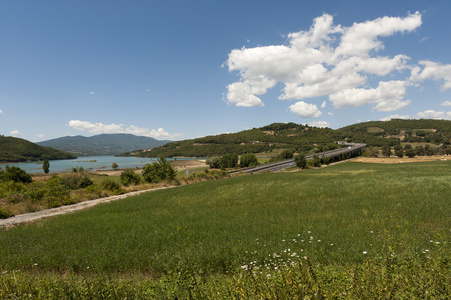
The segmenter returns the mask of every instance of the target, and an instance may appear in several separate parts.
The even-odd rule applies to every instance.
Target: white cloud
[[[441,92],[451,88],[451,64],[446,65],[442,65],[442,64],[426,60],[423,60],[418,63],[424,67],[421,71],[421,67],[417,66],[412,69],[412,74],[410,78],[412,81],[417,82],[423,81],[427,79],[430,79],[438,81],[443,81],[443,83],[440,87]]]
[[[21,134],[20,133],[18,130],[14,130],[9,133],[13,136],[17,136]]]
[[[37,137],[42,138],[45,136],[42,134],[36,134]]]
[[[425,119],[450,119],[451,115],[450,112],[440,111],[431,110],[427,110],[422,112],[417,113],[416,118]]]
[[[152,129],[142,128],[132,125],[127,126],[123,124],[113,124],[93,123],[86,121],[75,120],[71,120],[67,125],[72,128],[81,131],[87,131],[91,133],[98,134],[102,134],[121,133],[125,133],[156,138],[162,138],[169,139],[178,137],[181,134],[170,134],[162,128],[156,129],[158,130]]]
[[[358,107],[369,104],[376,104],[373,108],[374,110],[383,111],[392,111],[397,110],[410,104],[410,100],[403,101],[408,83],[404,81],[395,81],[383,82],[381,81],[376,89],[364,89],[360,88],[346,89],[334,94],[330,95],[330,99],[333,103],[334,107],[338,108],[353,107]]]
[[[318,110],[317,106],[313,104],[309,104],[302,101],[300,101],[290,106],[289,107],[290,111],[297,114],[298,116],[308,118],[315,118],[319,117],[322,113]]]
[[[322,105],[321,103],[321,108],[325,108],[326,106],[326,101],[323,101]]]
[[[451,101],[446,101],[442,103],[441,102],[441,106],[451,106]]]
[[[93,95],[94,94],[95,94],[92,90],[89,94]]]
[[[333,116],[334,114],[332,112],[328,112],[328,115]]]
[[[355,23],[349,27],[333,24],[333,16],[325,14],[315,19],[309,30],[290,33],[286,44],[249,48],[235,49],[230,52],[226,64],[230,71],[240,71],[240,80],[227,86],[227,101],[238,106],[264,106],[263,102],[258,96],[264,94],[278,82],[285,84],[279,99],[304,99],[329,95],[330,100],[334,100],[334,106],[340,108],[375,104],[374,109],[382,111],[394,111],[411,103],[403,100],[408,80],[379,83],[379,87],[363,89],[368,83],[367,75],[386,76],[393,72],[412,67],[407,65],[409,57],[402,54],[393,57],[375,56],[377,52],[385,48],[379,38],[412,31],[421,25],[421,14],[417,12],[404,17],[384,17],[361,23]]]
[[[312,127],[316,127],[323,128],[330,127],[330,124],[328,122],[324,121],[314,121],[307,124]]]
[[[0,108],[0,114],[3,114],[3,112]]]
[[[410,119],[410,116],[408,115],[402,115],[394,114],[396,115],[391,115],[387,117],[380,119],[380,121],[389,121],[393,119]]]

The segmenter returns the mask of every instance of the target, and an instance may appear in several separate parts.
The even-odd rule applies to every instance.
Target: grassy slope
[[[73,272],[92,278],[114,274],[150,274],[157,277],[184,272],[192,273],[221,274],[249,264],[271,269],[276,267],[275,260],[287,262],[306,256],[320,269],[330,266],[337,270],[361,266],[361,273],[373,266],[368,260],[381,261],[388,258],[407,259],[403,266],[411,271],[408,263],[412,257],[417,257],[419,263],[413,268],[414,276],[422,275],[422,266],[427,266],[427,257],[436,257],[438,262],[451,259],[449,249],[451,221],[451,209],[449,196],[451,192],[451,161],[412,164],[388,165],[345,163],[320,169],[291,173],[253,175],[197,184],[151,193],[96,207],[90,210],[54,218],[35,224],[0,231],[0,272],[10,272],[19,269],[33,274],[45,272]],[[434,277],[443,278],[443,270],[424,279],[416,282],[430,281]],[[402,283],[403,276],[413,276],[399,273],[396,278]],[[381,289],[388,284],[381,280]]]

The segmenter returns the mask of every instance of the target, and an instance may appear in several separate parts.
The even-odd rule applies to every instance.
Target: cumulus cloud
[[[418,62],[420,66],[412,67],[412,74],[410,79],[415,82],[420,82],[429,79],[443,82],[440,88],[441,92],[451,88],[451,65],[443,65],[439,63],[426,60]],[[423,68],[419,67],[423,65]]]
[[[14,130],[9,133],[13,136],[17,136],[21,133],[17,130]]]
[[[80,131],[87,131],[91,133],[98,134],[125,133],[156,138],[165,138],[169,139],[178,137],[181,134],[170,134],[162,128],[156,129],[151,130],[146,128],[141,128],[133,125],[115,124],[92,123],[87,121],[72,120],[66,125]]]
[[[391,115],[384,118],[380,119],[380,121],[389,121],[393,119],[410,119],[410,116],[408,115],[402,115],[394,114],[396,115]]]
[[[449,119],[451,116],[451,112],[439,111],[431,110],[427,110],[422,112],[417,113],[416,118],[425,119]]]
[[[37,137],[42,138],[45,136],[42,134],[36,134]]]
[[[422,24],[421,14],[417,12],[404,17],[384,17],[361,23],[355,23],[349,27],[333,24],[333,16],[325,14],[313,20],[313,24],[309,30],[289,33],[287,37],[287,43],[283,45],[273,45],[251,48],[234,49],[229,54],[226,64],[230,71],[239,71],[240,80],[227,86],[227,101],[238,106],[263,106],[264,104],[259,97],[280,82],[285,85],[278,99],[305,99],[329,95],[330,100],[334,102],[334,106],[338,108],[353,107],[374,104],[373,109],[383,111],[394,111],[407,105],[411,102],[403,100],[408,80],[381,82],[377,88],[364,89],[361,87],[368,84],[368,76],[384,76],[413,66],[407,64],[409,57],[401,54],[391,57],[375,55],[385,47],[379,38],[413,31]],[[438,65],[434,79],[445,78],[446,68],[441,70]],[[291,111],[299,114],[295,106],[290,106]],[[306,106],[304,101],[297,105]],[[387,89],[401,89],[392,92]],[[420,69],[416,73],[423,73]],[[325,102],[320,106],[324,108]]]
[[[314,121],[307,124],[312,127],[316,127],[323,128],[330,127],[330,124],[328,122],[324,121]]]
[[[441,106],[451,106],[451,101],[446,101],[442,103],[441,102]]]
[[[325,108],[326,106],[326,101],[323,101],[322,105],[321,103],[321,108]]]
[[[410,104],[410,100],[403,101],[408,83],[404,81],[391,81],[387,82],[379,82],[379,86],[374,89],[363,89],[361,88],[345,89],[329,96],[330,99],[336,108],[357,107],[369,104],[377,104],[372,108],[379,111],[393,111],[404,107]]]
[[[313,104],[309,104],[302,101],[300,101],[290,106],[289,107],[290,111],[297,114],[298,116],[308,118],[315,118],[319,117],[322,113],[318,110],[317,106]]]
[[[3,114],[3,112],[0,108],[0,114]]]

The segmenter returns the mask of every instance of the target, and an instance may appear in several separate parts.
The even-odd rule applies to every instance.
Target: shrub
[[[126,170],[121,173],[120,180],[121,178],[121,183],[125,186],[134,185],[138,185],[141,181],[139,174],[137,174],[132,170]]]
[[[0,207],[0,219],[4,219],[9,218],[14,216],[14,215],[10,210],[4,209]]]
[[[175,179],[177,172],[164,157],[160,157],[157,162],[152,164],[148,164],[144,166],[142,174],[146,182],[152,182],[169,181]]]
[[[100,185],[101,188],[105,190],[110,191],[116,194],[120,194],[124,192],[119,183],[116,182],[110,179],[105,179]]]
[[[93,185],[93,181],[87,176],[83,176],[78,183],[78,187],[84,189],[92,185]]]
[[[13,166],[12,167],[6,166],[4,172],[0,173],[1,178],[0,179],[3,181],[11,181],[25,183],[31,183],[32,179],[30,175],[28,174],[23,170],[17,167]]]

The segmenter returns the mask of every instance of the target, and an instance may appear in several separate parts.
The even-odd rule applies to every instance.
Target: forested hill
[[[89,137],[79,136],[68,136],[36,143],[39,145],[51,147],[59,150],[66,151],[73,154],[81,156],[110,155],[115,155],[139,149],[147,149],[163,145],[171,141],[160,141],[153,138],[141,136],[137,136],[130,134],[102,134]]]
[[[71,154],[48,147],[44,147],[20,138],[0,136],[0,162],[16,162],[33,161],[47,159],[55,160],[58,159],[73,159],[78,157]]]
[[[398,145],[402,142],[426,142],[438,144],[451,142],[451,121],[437,120],[405,120],[395,119],[390,121],[379,121],[360,123],[335,130],[328,128],[319,128],[291,123],[276,123],[259,128],[229,134],[225,134],[169,143],[148,151],[138,151],[124,154],[145,157],[156,157],[160,156],[171,157],[177,156],[200,157],[208,157],[222,155],[226,153],[235,153],[239,154],[264,152],[276,149],[292,149],[307,152],[311,150],[327,150],[336,141],[359,142],[368,144],[369,146]]]

